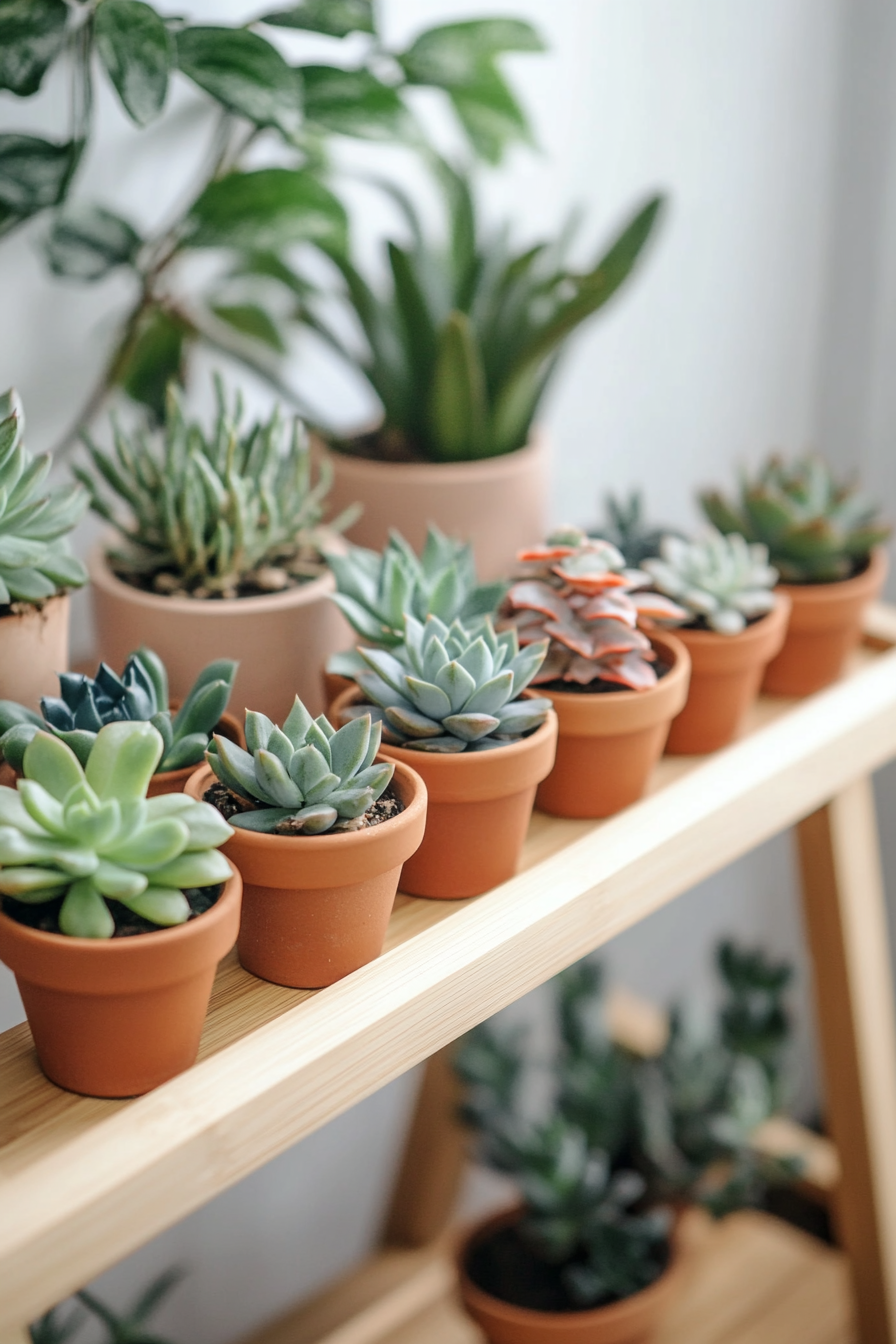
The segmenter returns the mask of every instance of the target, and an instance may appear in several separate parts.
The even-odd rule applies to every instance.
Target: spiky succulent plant
[[[43,697],[41,701],[42,717],[16,702],[0,701],[0,753],[11,766],[20,772],[27,746],[40,729],[52,732],[72,748],[82,765],[86,765],[98,733],[105,724],[118,721],[149,721],[159,731],[164,745],[159,770],[170,771],[200,763],[212,733],[227,706],[238,664],[226,659],[213,661],[201,671],[179,710],[173,714],[169,707],[167,671],[160,657],[145,646],[130,656],[120,678],[103,662],[94,678],[79,673],[59,673],[60,697]]]
[[[157,926],[183,924],[191,914],[183,888],[205,887],[228,880],[231,867],[217,849],[233,832],[215,809],[179,793],[146,799],[147,787],[162,755],[162,737],[150,723],[117,721],[101,728],[85,768],[69,746],[47,732],[38,732],[24,753],[24,776],[14,789],[0,786],[0,894],[30,905],[63,898],[58,917],[60,932],[72,936],[109,939],[116,928],[107,901],[113,899]]]
[[[88,496],[79,486],[71,485],[53,489],[44,488],[51,465],[51,455],[46,453],[34,458],[23,444],[24,418],[21,405],[14,391],[10,390],[0,396],[0,606],[16,602],[39,603],[53,596],[62,588],[82,586],[88,578],[84,565],[68,552],[65,538],[81,517],[88,505]]]
[[[220,782],[248,807],[232,815],[233,824],[243,829],[280,834],[317,834],[332,830],[350,830],[384,792],[393,777],[394,765],[374,762],[381,741],[381,727],[368,716],[357,717],[336,732],[323,714],[313,719],[298,697],[281,729],[263,714],[248,710],[244,724],[248,751],[216,735],[207,753],[208,762]]]
[[[590,538],[579,529],[568,527],[553,533],[544,545],[519,553],[527,575],[511,586],[502,609],[502,624],[513,626],[523,647],[550,640],[548,653],[532,682],[536,685],[559,680],[586,686],[602,682],[636,690],[647,689],[656,683],[655,654],[647,636],[636,627],[640,616],[647,616],[661,624],[679,624],[688,619],[688,612],[664,596],[642,591],[650,584],[649,574],[626,568],[624,557],[610,542]]]
[[[778,456],[771,456],[754,478],[742,477],[739,502],[732,503],[715,490],[701,495],[700,501],[707,518],[721,533],[741,533],[747,541],[767,545],[770,560],[784,581],[797,583],[828,582],[849,578],[865,565],[872,550],[888,538],[892,528],[878,520],[879,505],[857,493],[851,485],[836,480],[826,462],[814,455],[786,463]]]
[[[775,606],[773,590],[779,572],[768,564],[768,548],[762,543],[749,543],[738,533],[724,535],[714,530],[691,542],[670,535],[663,538],[659,555],[643,560],[642,566],[658,591],[686,608],[694,622],[704,622],[711,630],[724,635],[736,635],[745,628],[748,620],[769,613]]]
[[[604,523],[588,530],[589,536],[611,542],[622,554],[628,566],[637,568],[645,558],[656,555],[663,537],[670,534],[676,535],[671,529],[655,526],[646,520],[644,498],[641,491],[633,490],[625,497],[607,493],[604,499],[605,513]]]
[[[387,742],[424,751],[446,753],[498,748],[536,729],[545,719],[551,703],[544,698],[518,698],[537,672],[546,651],[546,642],[521,650],[514,629],[496,634],[488,616],[468,629],[457,619],[449,626],[431,614],[424,623],[406,615],[403,643],[392,650],[360,649],[368,668],[354,677],[371,704],[353,707],[352,714],[370,713],[383,722],[383,737]]]

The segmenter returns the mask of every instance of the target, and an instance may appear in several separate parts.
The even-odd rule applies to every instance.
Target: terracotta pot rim
[[[798,600],[800,605],[829,602],[833,599],[850,600],[860,595],[865,588],[873,588],[882,577],[888,566],[887,546],[882,545],[873,548],[869,555],[868,562],[862,570],[847,579],[816,583],[778,582],[775,590]]]
[[[2,614],[0,621],[23,621],[35,616],[40,616],[46,608],[56,603],[70,599],[72,593],[81,591],[88,586],[86,582],[80,586],[66,587],[62,588],[39,603],[27,601],[26,610],[17,612],[10,611]],[[22,601],[20,598],[15,601]]]
[[[746,651],[746,647],[764,641],[771,627],[789,615],[791,604],[790,594],[779,585],[774,589],[775,603],[774,608],[746,626],[743,630],[733,635],[712,630],[694,629],[684,626],[675,628],[674,633],[676,638],[697,649],[713,647],[741,648]]]
[[[340,471],[365,479],[389,471],[413,483],[425,484],[452,477],[463,478],[472,474],[479,479],[498,480],[515,472],[532,458],[547,452],[547,437],[539,425],[531,430],[528,443],[511,452],[491,457],[447,462],[386,462],[342,452],[328,440],[324,440],[326,450],[339,460]],[[359,435],[369,431],[359,431]]]
[[[555,691],[539,687],[534,688],[536,692],[542,692],[553,701],[559,720],[561,737],[607,738],[641,732],[674,717],[685,705],[692,672],[691,657],[686,647],[675,635],[665,630],[650,630],[651,643],[672,659],[672,666],[656,684],[645,690],[620,690],[610,694]]]

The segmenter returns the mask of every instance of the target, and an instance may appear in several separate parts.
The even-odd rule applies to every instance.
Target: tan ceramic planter
[[[852,579],[830,584],[781,584],[777,590],[790,598],[793,607],[784,647],[768,666],[762,684],[762,689],[766,694],[788,696],[806,696],[834,682],[842,673],[849,655],[857,648],[861,640],[863,616],[867,605],[880,594],[887,574],[887,556],[882,547],[873,552],[868,567]]]
[[[534,689],[552,699],[559,721],[559,735],[555,768],[538,788],[536,807],[557,816],[595,819],[611,815],[641,798],[665,744],[671,721],[686,703],[690,673],[690,657],[676,636],[657,632],[651,636],[653,645],[671,668],[650,690],[592,694]]]
[[[178,927],[119,939],[101,940],[69,937],[30,929],[0,913],[0,958],[15,974],[42,1069],[52,1082],[70,1091],[97,1097],[121,1097],[143,1094],[194,1064],[217,964],[235,944],[239,922],[241,879],[235,872],[212,909]]]
[[[377,462],[328,450],[321,443],[317,449],[332,465],[334,482],[327,500],[334,514],[357,502],[363,505],[363,514],[346,535],[351,542],[380,551],[387,542],[390,528],[397,529],[418,553],[424,545],[428,523],[435,523],[445,534],[472,542],[479,576],[486,581],[508,575],[514,570],[517,552],[547,532],[548,478],[548,449],[543,434],[535,434],[529,446],[504,456],[470,462],[413,464]]]
[[[32,607],[19,615],[7,615],[0,618],[0,699],[12,700],[39,712],[41,697],[58,695],[58,673],[69,670],[69,597],[64,593],[50,599],[40,607]]]
[[[161,596],[136,589],[115,577],[98,547],[89,560],[99,656],[114,667],[122,667],[130,653],[144,644],[158,652],[167,667],[172,699],[184,699],[199,672],[209,661],[225,657],[240,660],[230,704],[239,717],[246,708],[262,711],[279,724],[287,716],[297,693],[314,716],[325,709],[318,668],[334,653],[352,645],[352,632],[330,597],[336,584],[329,573],[304,585],[277,594],[233,600],[207,601]]]
[[[299,837],[260,834],[238,829],[221,849],[243,876],[244,896],[237,951],[244,968],[260,978],[293,988],[324,988],[380,956],[403,864],[422,841],[426,815],[426,789],[415,771],[397,765],[393,783],[406,807],[399,815],[375,827],[356,832]],[[191,777],[185,792],[200,800],[215,778],[209,767],[203,767]]]

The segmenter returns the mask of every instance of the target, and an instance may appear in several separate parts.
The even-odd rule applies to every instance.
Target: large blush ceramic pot
[[[747,712],[757,697],[765,668],[784,643],[790,611],[790,599],[779,591],[772,611],[736,635],[725,635],[710,631],[676,628],[675,637],[687,648],[691,661],[691,677],[686,706],[672,722],[666,746],[666,754],[701,754],[721,749],[736,737]]]
[[[213,907],[188,923],[156,932],[106,940],[70,937],[29,929],[0,912],[0,959],[14,972],[42,1070],[51,1081],[70,1091],[97,1097],[123,1097],[143,1094],[194,1064],[217,965],[237,941],[242,881],[236,872]]]
[[[444,755],[384,744],[382,756],[413,768],[425,780],[429,801],[425,836],[416,854],[405,863],[401,884],[402,891],[413,895],[444,899],[456,899],[480,895],[515,875],[529,821],[538,782],[548,774],[554,761],[557,733],[556,718],[552,712],[545,723],[530,736],[487,752]],[[333,722],[342,722],[342,711],[361,697],[357,686],[336,699]]]
[[[423,839],[426,814],[426,788],[417,773],[398,765],[392,782],[405,806],[399,816],[361,831],[311,836],[281,836],[256,833],[238,829],[221,849],[242,874],[245,891],[237,950],[243,967],[261,979],[294,988],[320,988],[331,984],[380,956],[403,864]],[[186,793],[200,800],[215,778],[209,767],[202,767],[188,782]]]
[[[560,724],[555,767],[537,790],[536,805],[540,810],[562,817],[599,819],[614,814],[640,798],[663,751],[672,718],[685,706],[690,675],[690,657],[678,638],[665,633],[652,635],[652,642],[661,659],[671,667],[650,690],[601,693],[557,692],[538,686],[537,691],[550,697]]]
[[[458,1256],[459,1285],[464,1308],[484,1333],[490,1344],[648,1344],[678,1291],[680,1257],[673,1230],[670,1262],[659,1278],[645,1289],[623,1300],[604,1306],[572,1312],[543,1312],[505,1302],[481,1289],[470,1279],[466,1268],[472,1248],[519,1219],[519,1210],[513,1210],[490,1217],[476,1226],[461,1245]]]
[[[860,643],[863,617],[867,605],[880,594],[887,574],[887,553],[880,547],[874,551],[867,568],[851,579],[829,584],[780,584],[776,590],[790,597],[792,608],[787,635],[781,652],[768,664],[761,689],[771,695],[802,697],[815,692],[837,680],[842,673],[847,659]]]
[[[64,593],[48,599],[42,606],[28,607],[23,613],[5,615],[0,620],[0,699],[12,700],[39,712],[41,697],[58,695],[58,673],[69,670],[69,597]]]
[[[184,699],[201,668],[217,657],[240,660],[230,704],[239,716],[247,708],[264,712],[277,723],[284,721],[297,693],[314,716],[325,709],[318,670],[331,654],[350,646],[354,636],[330,596],[336,588],[330,573],[277,594],[229,600],[201,600],[162,596],[137,589],[114,576],[99,548],[89,560],[99,656],[114,667],[123,666],[129,654],[144,644],[160,655],[168,670],[171,698]]]

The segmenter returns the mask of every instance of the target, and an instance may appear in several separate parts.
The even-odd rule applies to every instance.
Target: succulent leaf
[[[748,618],[765,614],[774,608],[773,588],[778,578],[777,570],[768,565],[768,548],[762,543],[748,544],[739,533],[725,535],[713,529],[691,542],[672,535],[662,539],[659,556],[642,560],[642,567],[660,594],[686,608],[693,622],[702,620],[712,631],[727,635],[738,635],[746,626]]]

